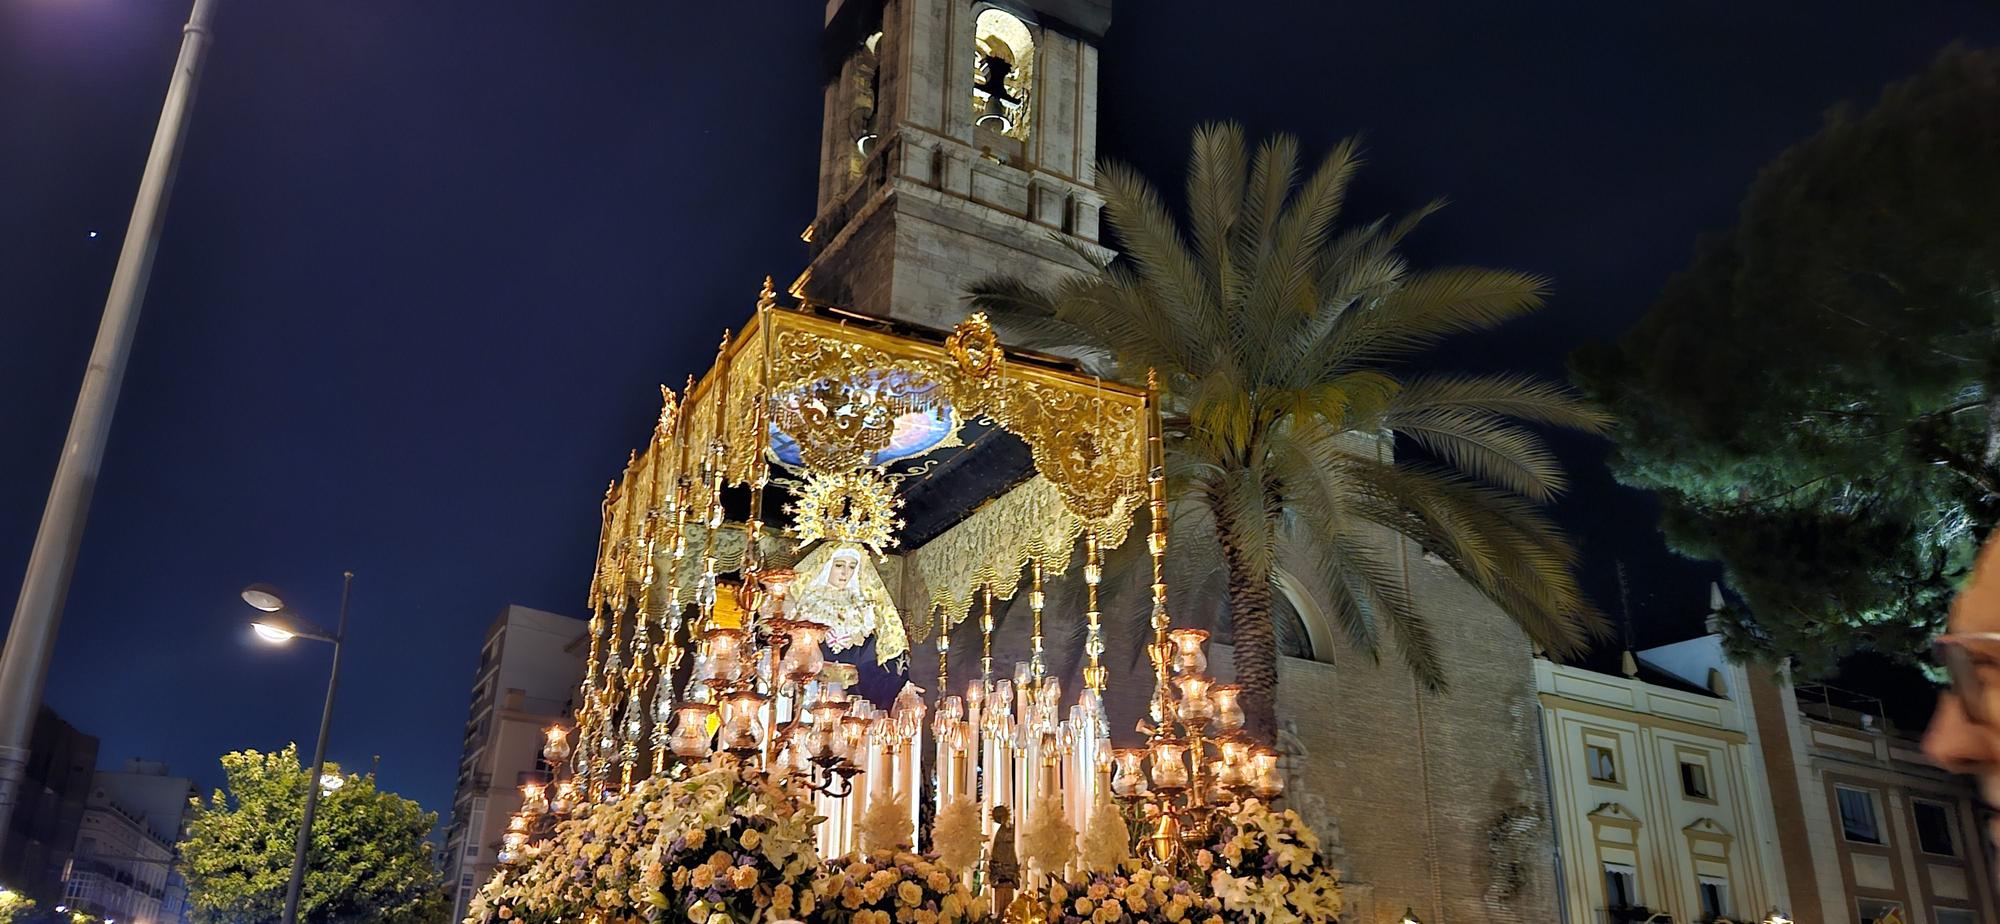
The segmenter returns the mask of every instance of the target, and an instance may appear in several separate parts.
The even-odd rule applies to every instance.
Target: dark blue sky
[[[711,355],[720,328],[741,323],[764,274],[788,280],[803,262],[797,233],[811,219],[818,125],[817,2],[225,2],[47,692],[50,704],[103,741],[104,762],[159,757],[212,783],[220,751],[311,738],[327,652],[252,646],[234,592],[255,579],[279,582],[330,621],[343,567],[357,571],[351,655],[330,753],[352,767],[381,754],[383,784],[446,811],[480,631],[508,601],[581,615],[602,486],[647,428],[660,382],[676,382]],[[1372,153],[1351,213],[1365,217],[1451,196],[1411,250],[1416,259],[1506,265],[1553,275],[1557,294],[1546,316],[1447,351],[1451,365],[1556,372],[1574,344],[1613,335],[1640,314],[1701,231],[1725,226],[1760,163],[1814,129],[1824,108],[1921,68],[1948,40],[2000,43],[2000,7],[1976,0],[1623,3],[1215,3],[1127,0],[1103,57],[1104,150],[1176,185],[1190,126],[1217,117],[1300,133],[1312,150],[1361,131]],[[0,583],[9,617],[187,11],[182,0],[17,0],[0,5],[0,526]],[[1590,552],[1591,586],[1613,607],[1612,562],[1630,561],[1642,640],[1681,633],[1704,602],[1707,571],[1669,557],[1643,497],[1611,487],[1598,446],[1565,443],[1579,486],[1560,511]]]

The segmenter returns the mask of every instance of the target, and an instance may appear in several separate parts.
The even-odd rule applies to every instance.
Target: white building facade
[[[1771,910],[1791,907],[1757,732],[1739,698],[1745,669],[1722,659],[1719,640],[1711,637],[1628,656],[1623,677],[1539,660],[1536,671],[1558,848],[1564,922],[1568,924],[1607,924],[1620,921],[1761,922]]]
[[[544,730],[551,724],[569,724],[584,671],[583,642],[586,626],[583,620],[510,604],[488,629],[475,675],[450,826],[446,830],[442,867],[455,899],[453,921],[463,919],[470,899],[491,875],[508,818],[519,809],[521,783],[547,780],[549,768],[543,757]]]
[[[180,907],[168,914],[170,869],[175,857],[175,845],[154,832],[141,814],[114,801],[104,787],[95,787],[87,803],[78,834],[77,846],[65,884],[64,901],[69,909],[94,916],[109,924],[172,924],[179,919]]]

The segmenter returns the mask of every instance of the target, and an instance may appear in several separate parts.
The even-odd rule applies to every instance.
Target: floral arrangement
[[[812,920],[834,924],[951,924],[978,919],[981,912],[972,894],[952,870],[930,858],[901,850],[880,849],[838,860],[816,884],[818,914]]]
[[[526,847],[525,862],[498,870],[471,902],[467,921],[516,921],[533,924],[578,916],[591,908],[623,913],[648,902],[650,890],[641,887],[636,859],[656,841],[670,785],[666,780],[654,779],[644,781],[616,799],[581,805],[574,816],[560,823],[545,842]]]
[[[821,870],[812,830],[823,819],[811,812],[809,793],[789,777],[775,778],[759,772],[723,768],[704,771],[676,785],[674,806],[662,821],[657,851],[643,863],[642,883],[655,891],[647,897],[673,921],[683,912],[692,924],[739,924],[809,915],[814,907],[813,878]]]
[[[1214,843],[1214,849],[1197,851],[1194,865],[1208,873],[1210,889],[1231,917],[1261,922],[1334,921],[1342,906],[1338,873],[1319,855],[1317,837],[1292,809],[1276,812],[1260,800],[1248,799],[1230,812]]]
[[[978,862],[982,854],[984,838],[981,822],[981,808],[977,800],[969,796],[961,796],[945,803],[934,819],[931,831],[931,842],[934,846],[939,862],[954,871],[970,871]]]
[[[1198,885],[1137,860],[1129,860],[1119,871],[1093,873],[1082,879],[1052,883],[1047,894],[1050,921],[1065,924],[1222,924],[1222,905],[1214,896],[1206,894]]]
[[[747,924],[811,913],[812,885],[821,868],[811,832],[820,819],[811,812],[806,794],[787,781],[725,767],[711,767],[682,780],[648,779],[620,797],[583,806],[542,844],[529,849],[525,862],[496,872],[470,906],[467,922],[514,921],[532,924],[597,917],[613,920],[703,924]]]
[[[978,807],[970,800],[955,800],[942,810],[932,835],[958,863],[914,853],[904,846],[882,846],[824,863],[816,852],[810,793],[791,779],[727,766],[706,766],[681,779],[651,778],[619,796],[582,806],[543,840],[524,849],[523,861],[499,869],[472,903],[466,924],[548,924],[595,921],[611,924],[770,924],[790,920],[819,924],[960,924],[986,920],[987,901],[974,897],[965,884],[963,860],[978,857]],[[1072,869],[1072,878],[1052,877],[1036,904],[1053,924],[1280,924],[1334,920],[1342,907],[1338,874],[1319,856],[1317,838],[1296,814],[1250,799],[1233,808],[1216,837],[1189,859],[1188,878],[1126,852],[1123,820],[1099,806],[1080,841],[1053,801],[1041,803],[1022,837],[1023,853],[1053,870]]]

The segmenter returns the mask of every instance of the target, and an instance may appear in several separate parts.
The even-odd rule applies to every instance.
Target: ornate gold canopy
[[[1150,513],[1155,648],[1165,652],[1164,510],[1158,417],[1153,392],[1076,373],[1059,360],[1007,351],[978,314],[944,337],[822,305],[781,306],[767,279],[749,326],[723,339],[711,368],[678,392],[662,387],[662,407],[646,445],[634,451],[604,497],[599,550],[590,592],[591,622],[577,761],[585,779],[623,778],[664,765],[675,678],[688,651],[758,626],[728,626],[727,613],[758,622],[766,604],[804,611],[841,593],[827,573],[802,586],[789,566],[812,544],[861,563],[865,550],[897,579],[866,606],[880,660],[894,659],[941,621],[947,627],[965,618],[975,598],[1009,598],[1026,581],[1033,626],[1030,673],[1038,685],[1043,677],[1043,578],[1067,570],[1082,539],[1086,598],[1085,688],[1101,692],[1106,682],[1098,600],[1102,549],[1121,544],[1141,506]],[[991,671],[992,607],[984,607],[982,672]],[[942,691],[949,638],[935,637]],[[905,511],[906,497],[921,492],[924,498]]]
[[[764,536],[763,487],[775,479],[790,490],[795,540],[834,539],[881,550],[896,544],[898,505],[884,459],[894,453],[910,421],[945,431],[938,446],[955,445],[956,428],[966,421],[990,424],[1023,440],[1032,456],[1035,479],[930,542],[939,548],[919,558],[933,602],[955,623],[981,586],[1012,595],[1022,563],[1036,559],[1062,570],[1076,539],[1088,532],[1106,547],[1120,543],[1146,497],[1151,406],[1146,391],[1073,372],[1043,358],[1009,355],[980,314],[970,317],[942,341],[895,331],[879,319],[818,308],[781,306],[767,287],[749,326],[724,340],[711,370],[677,394],[663,387],[663,408],[647,446],[634,452],[606,499],[605,527],[591,603],[614,600],[668,566],[670,519],[725,528],[720,512],[689,509],[704,487],[750,488],[750,517],[739,526],[752,537]],[[741,541],[729,565],[742,566]],[[913,456],[932,450],[919,442]]]

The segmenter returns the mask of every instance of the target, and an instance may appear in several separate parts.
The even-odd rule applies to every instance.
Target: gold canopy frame
[[[713,626],[718,607],[753,612],[765,550],[779,537],[766,531],[765,486],[779,479],[795,498],[793,541],[824,539],[868,546],[879,555],[895,542],[900,501],[876,452],[889,444],[898,420],[911,413],[950,414],[958,420],[989,422],[1027,444],[1036,477],[985,504],[909,554],[929,591],[929,611],[913,639],[923,641],[936,614],[946,628],[966,618],[975,598],[991,599],[1011,597],[1031,563],[1035,676],[1041,676],[1041,584],[1046,566],[1067,570],[1078,538],[1084,538],[1089,630],[1085,686],[1100,692],[1105,684],[1097,597],[1100,549],[1121,544],[1139,507],[1149,507],[1154,568],[1154,629],[1165,649],[1165,530],[1156,392],[1077,373],[1048,358],[1004,349],[982,315],[973,315],[944,336],[824,305],[781,306],[767,278],[749,325],[723,339],[711,369],[676,393],[666,387],[651,436],[605,493],[598,554],[589,595],[590,645],[580,722],[580,770],[604,780],[620,767],[626,785],[641,762],[663,767],[674,672],[683,659],[682,622],[693,609],[695,638]],[[748,487],[748,518],[730,523],[723,510],[723,489]],[[741,574],[741,607],[733,607],[717,577]],[[774,432],[796,444],[797,460],[783,462],[773,450]],[[939,631],[939,665],[943,673],[948,637]],[[646,737],[652,738],[652,760],[643,761]]]

